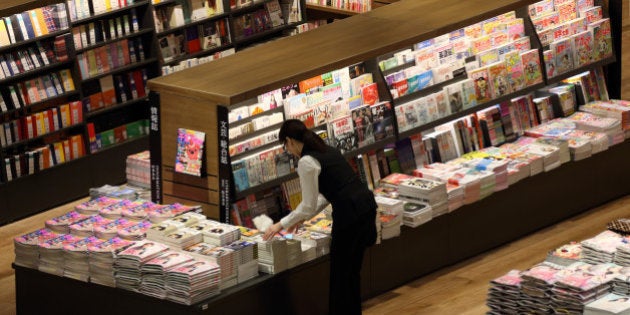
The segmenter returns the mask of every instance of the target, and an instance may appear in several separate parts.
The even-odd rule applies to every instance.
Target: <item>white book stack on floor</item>
[[[225,247],[234,251],[235,260],[237,264],[237,277],[238,283],[241,283],[258,276],[258,261],[257,257],[258,253],[257,244],[256,242],[240,240],[225,246]]]
[[[39,261],[39,252],[38,245],[50,239],[58,236],[58,234],[48,229],[45,228],[14,238],[14,247],[15,259],[14,263],[19,266],[38,269]]]
[[[39,261],[38,270],[63,277],[64,269],[64,257],[63,250],[64,246],[76,242],[81,239],[70,234],[61,234],[58,236],[48,240],[38,245],[40,261]]]
[[[272,274],[276,274],[287,269],[288,265],[287,240],[281,237],[275,236],[265,242],[260,235],[254,238],[258,245],[258,251],[259,271],[263,273]]]
[[[166,273],[175,268],[193,260],[192,256],[184,253],[168,250],[161,255],[148,261],[141,268],[142,278],[139,290],[141,293],[162,299],[167,298],[166,279]]]
[[[168,246],[154,241],[145,240],[139,242],[121,252],[117,255],[114,263],[114,267],[117,287],[132,291],[138,291],[142,279],[141,266],[145,263],[156,257],[160,256],[169,250]]]
[[[487,305],[490,309],[489,314],[518,314],[519,306],[517,303],[522,297],[520,285],[522,281],[519,270],[510,270],[507,274],[495,279],[490,282],[490,287],[488,292]]]
[[[118,253],[135,244],[136,242],[124,240],[117,237],[111,239],[94,243],[95,244],[88,245],[89,259],[90,282],[111,287],[115,287],[116,285],[114,271],[114,267],[115,258]]]
[[[81,281],[88,282],[90,274],[89,267],[89,254],[88,247],[102,241],[97,238],[92,236],[77,240],[79,241],[68,244],[63,247],[64,263],[64,268],[63,275],[66,277]]]
[[[194,260],[166,272],[166,279],[167,299],[171,301],[183,304],[190,305],[219,294],[220,292],[220,267],[215,263],[210,261]]]
[[[584,311],[583,315],[630,315],[630,300],[627,296],[623,296],[611,293],[591,303],[586,305]]]

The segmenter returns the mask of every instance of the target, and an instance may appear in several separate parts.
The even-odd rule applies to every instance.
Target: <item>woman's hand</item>
[[[265,240],[265,241],[270,239],[277,233],[282,230],[282,226],[280,222],[278,222],[268,227],[263,236],[263,240]]]

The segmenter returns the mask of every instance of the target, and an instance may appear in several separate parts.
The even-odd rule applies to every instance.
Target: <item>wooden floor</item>
[[[364,302],[364,315],[403,314],[482,314],[486,312],[485,299],[489,281],[513,269],[525,269],[543,260],[547,251],[573,240],[578,241],[592,236],[604,230],[607,222],[617,217],[630,217],[630,195],[587,212],[574,218],[552,226],[526,237],[453,266],[435,272],[368,301]],[[67,212],[72,207],[83,200],[63,206],[5,226],[0,227],[0,279],[0,314],[5,315],[15,314],[15,304],[14,273],[10,265],[14,259],[12,238],[42,227],[45,220]],[[627,16],[628,8],[624,9],[623,55],[621,59],[623,64],[622,99],[630,99],[630,20]]]

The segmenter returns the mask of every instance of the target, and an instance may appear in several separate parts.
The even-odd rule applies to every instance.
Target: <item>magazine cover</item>
[[[599,60],[613,56],[613,52],[610,21],[608,18],[606,18],[588,25],[591,30],[592,28],[593,36],[593,40],[595,48],[593,58],[595,60]]]
[[[489,76],[493,86],[494,96],[496,98],[510,93],[511,91],[510,86],[508,82],[508,75],[505,62],[498,62],[488,66]]]
[[[203,132],[180,128],[178,129],[177,146],[177,151],[175,165],[175,172],[192,175],[200,177],[202,174],[202,170],[203,162],[202,164],[205,140],[205,133]]]
[[[469,77],[474,83],[475,89],[475,94],[478,105],[479,104],[492,100],[492,87],[490,82],[487,68],[479,68],[471,71],[470,70]]]
[[[569,71],[573,69],[573,47],[571,43],[570,39],[564,39],[562,40],[558,40],[552,43],[550,47],[554,56],[556,69],[557,74],[561,74]]]
[[[334,138],[335,146],[343,152],[347,152],[352,150],[358,148],[358,143],[356,135],[353,128],[353,121],[352,116],[345,116],[331,122],[331,127],[333,138]]]
[[[525,71],[525,81],[527,86],[529,86],[543,82],[543,78],[542,73],[538,51],[537,49],[533,49],[528,51],[521,54],[522,63]]]
[[[574,57],[575,67],[581,67],[588,64],[592,62],[593,52],[593,36],[591,31],[589,30],[577,34],[572,37],[574,46]]]
[[[515,92],[525,88],[525,75],[523,69],[522,60],[519,51],[513,51],[506,54],[505,57],[507,77],[511,91]]]
[[[372,115],[373,121],[373,129],[374,137],[375,141],[381,140],[390,136],[394,136],[393,115],[391,106],[389,102],[381,102],[371,106]]]
[[[358,146],[361,147],[374,142],[373,125],[373,120],[372,113],[369,106],[365,105],[351,111],[354,130],[358,141]]]

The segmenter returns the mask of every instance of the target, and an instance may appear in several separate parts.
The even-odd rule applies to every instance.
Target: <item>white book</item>
[[[19,24],[22,35],[24,40],[26,40],[30,39],[24,22],[23,18],[21,14],[16,14],[17,19]]]

